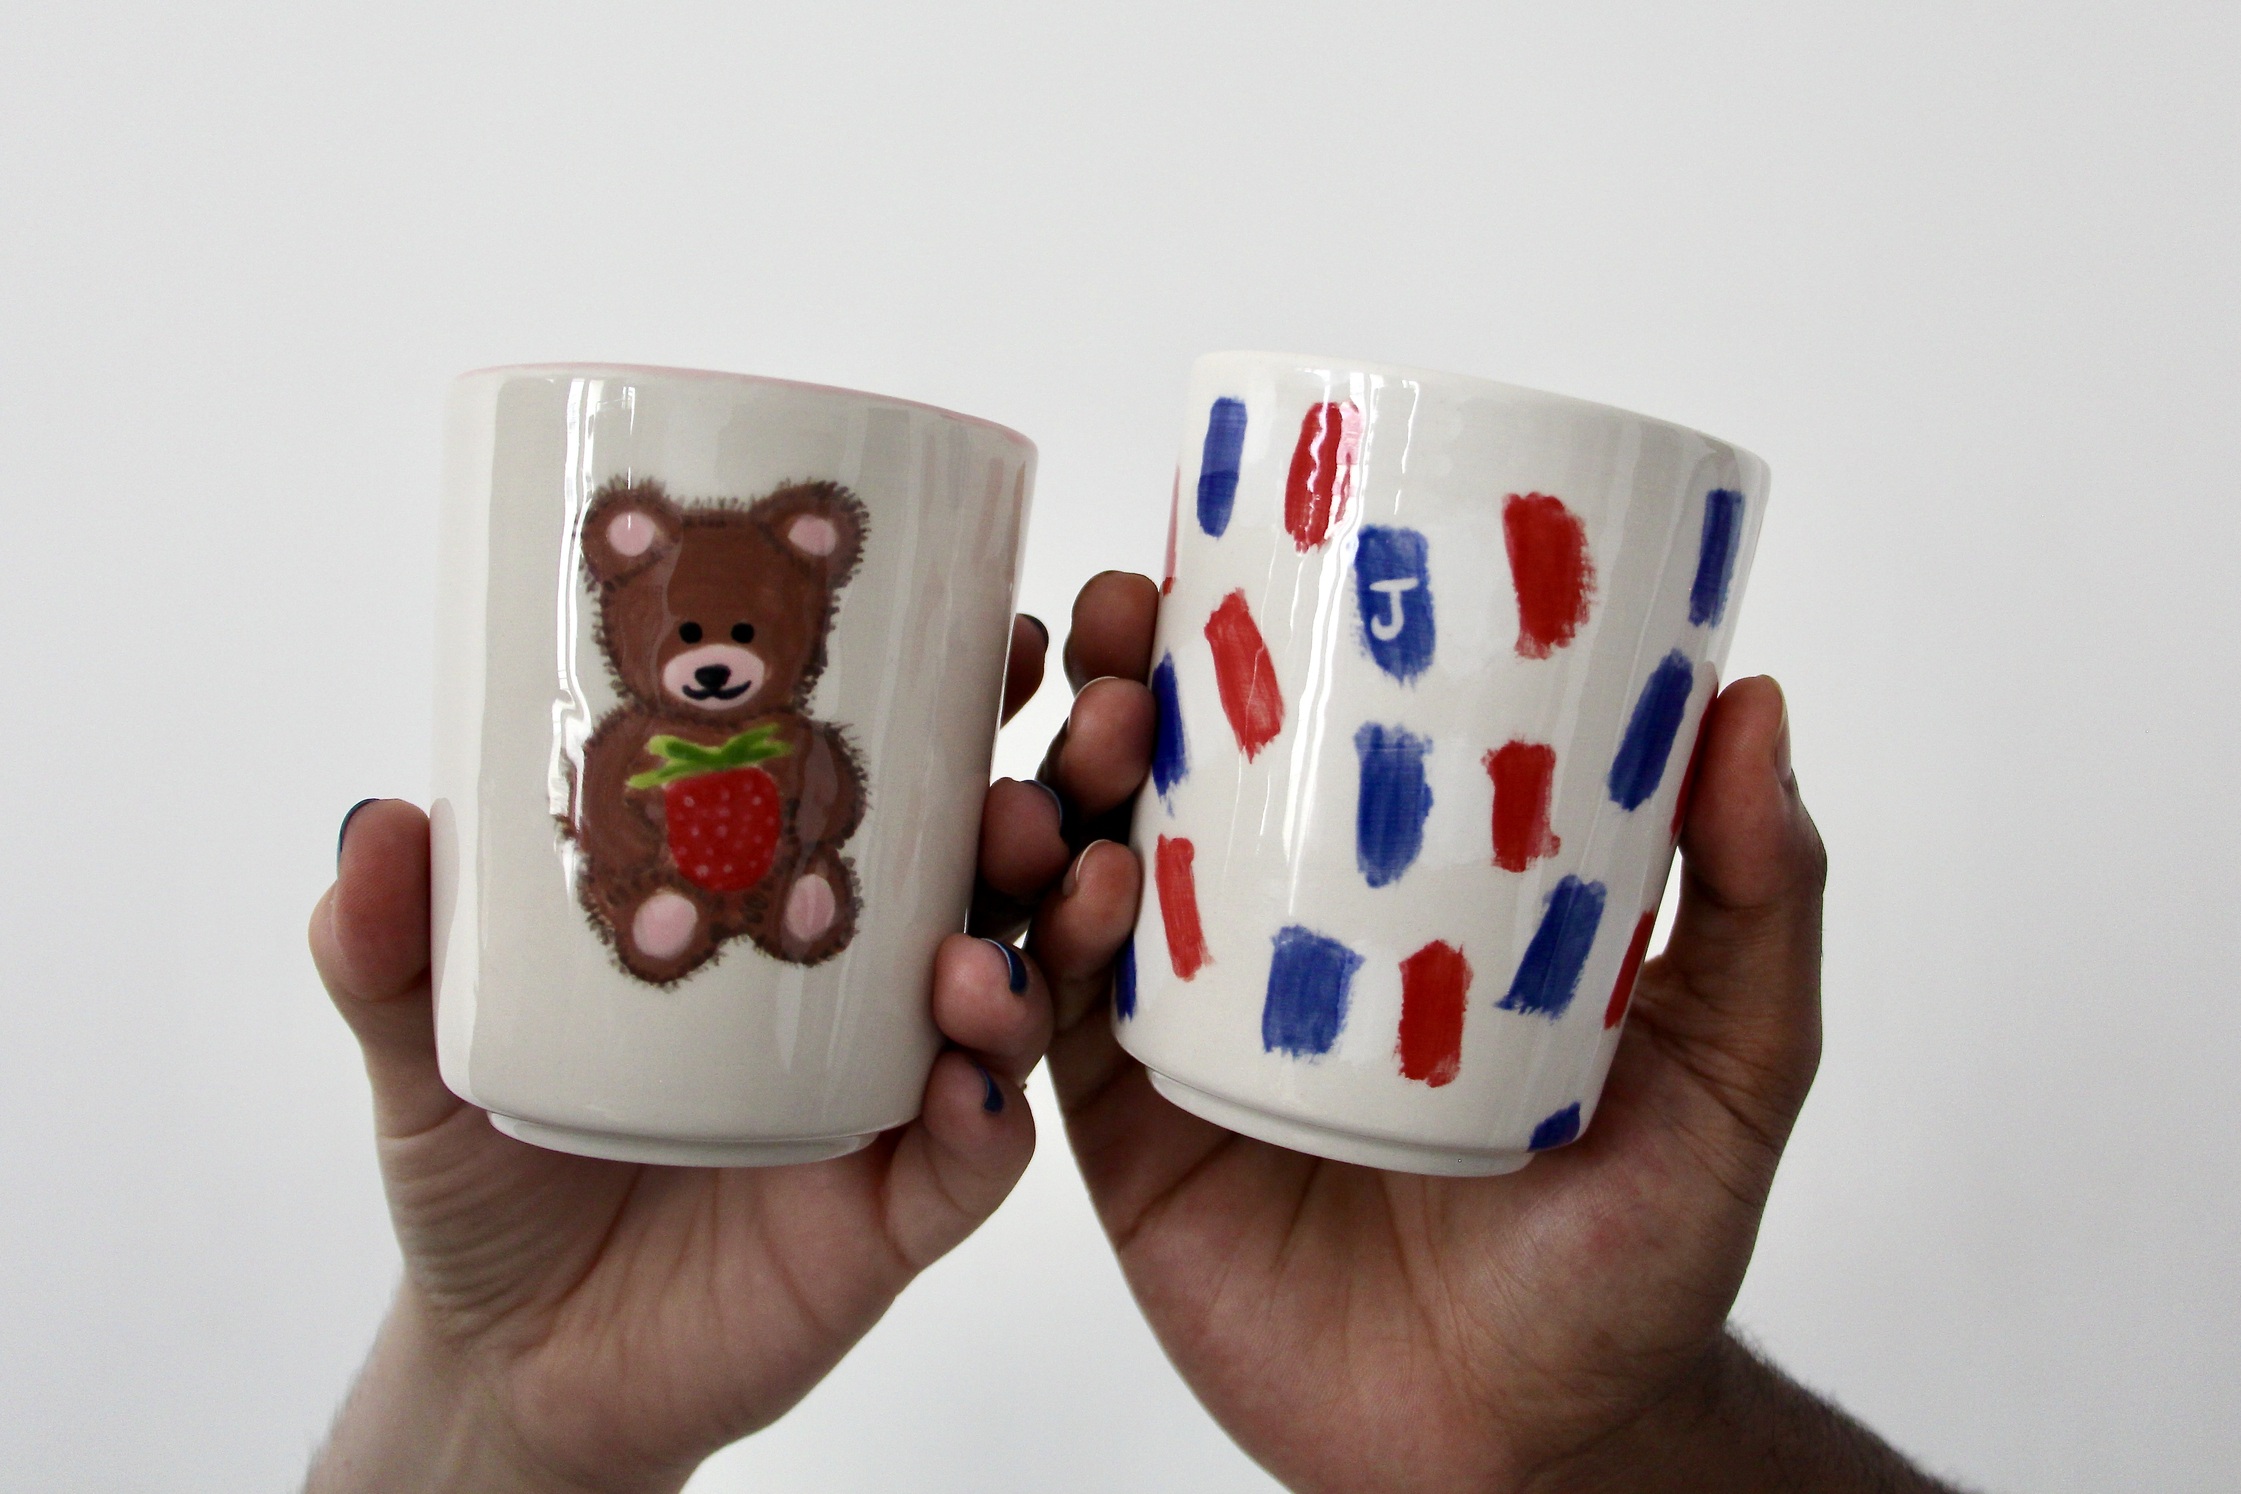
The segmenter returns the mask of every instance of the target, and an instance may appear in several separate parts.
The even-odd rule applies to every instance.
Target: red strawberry
[[[670,853],[681,876],[712,892],[738,892],[755,886],[770,870],[783,827],[778,783],[755,763],[787,753],[787,747],[771,740],[776,728],[766,725],[737,736],[712,749],[669,735],[650,738],[646,749],[663,763],[628,780],[632,788],[662,787]]]

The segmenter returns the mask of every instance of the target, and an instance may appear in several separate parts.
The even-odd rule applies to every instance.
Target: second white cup
[[[1767,492],[1765,464],[1725,441],[1611,408],[1457,375],[1289,355],[1215,354],[1194,366],[1151,683],[1161,709],[1152,779],[1133,822],[1148,881],[1136,932],[1115,985],[1118,1036],[1172,1101],[1235,1131],[1322,1156],[1425,1174],[1498,1174],[1577,1137],[1591,1120],[1667,879],[1699,724],[1718,686]]]

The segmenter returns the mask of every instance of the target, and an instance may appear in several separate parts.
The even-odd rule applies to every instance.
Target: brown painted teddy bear
[[[586,744],[566,832],[580,847],[579,892],[592,920],[630,974],[659,985],[676,981],[716,955],[725,941],[744,934],[775,958],[806,965],[828,959],[849,944],[859,911],[852,868],[839,849],[861,821],[865,798],[862,770],[841,729],[806,717],[803,706],[823,666],[836,596],[859,562],[866,531],[864,510],[848,490],[828,482],[791,483],[752,503],[677,504],[654,481],[602,486],[585,515],[580,548],[600,605],[599,639],[623,702],[603,719]]]

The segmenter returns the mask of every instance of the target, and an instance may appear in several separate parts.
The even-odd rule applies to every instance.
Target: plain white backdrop
[[[300,936],[343,810],[361,795],[425,796],[439,400],[453,372],[502,361],[599,358],[774,373],[922,398],[1010,423],[1042,444],[1026,603],[1062,633],[1073,588],[1102,567],[1157,568],[1188,360],[1215,347],[1279,347],[1447,367],[1610,401],[1709,429],[1767,457],[1775,488],[1733,662],[1786,681],[1801,781],[1831,846],[1826,1062],[1780,1180],[1737,1316],[1783,1363],[1941,1471],[2009,1490],[2222,1490],[2241,1461],[2241,1111],[2236,931],[2241,519],[2240,12],[2229,6],[713,5],[76,6],[14,3],[0,45],[0,687],[6,984],[0,1065],[0,1486],[31,1491],[289,1489],[364,1350],[396,1275],[354,1048],[315,983]],[[920,1284],[796,1414],[710,1464],[695,1490],[1265,1489],[1180,1385],[1132,1311],[1036,1080],[1045,1147],[1012,1204]],[[1006,735],[999,768],[1024,774],[1063,708],[1059,689]]]

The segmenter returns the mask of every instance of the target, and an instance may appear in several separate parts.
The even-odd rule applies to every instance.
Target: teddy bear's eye
[[[744,644],[752,642],[755,635],[755,630],[751,623],[740,622],[734,625],[731,630],[731,637],[736,643]]]
[[[700,642],[703,636],[703,630],[697,622],[687,621],[680,626],[679,633],[681,639],[688,644],[692,644]]]

